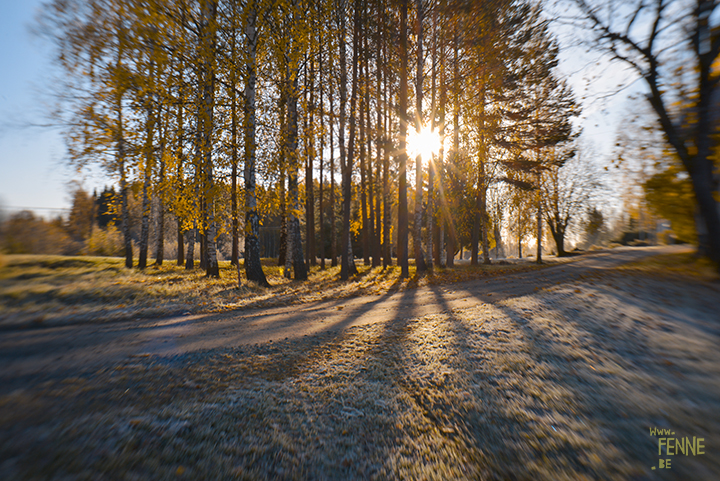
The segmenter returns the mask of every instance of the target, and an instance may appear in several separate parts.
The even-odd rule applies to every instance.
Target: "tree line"
[[[208,276],[218,276],[217,237],[226,224],[233,243],[231,262],[240,266],[240,238],[244,238],[244,268],[247,279],[267,286],[260,260],[260,222],[273,216],[281,217],[281,261],[289,278],[306,279],[310,265],[340,262],[342,280],[355,273],[353,249],[374,266],[391,264],[394,256],[404,278],[409,275],[408,258],[414,257],[418,272],[440,264],[452,266],[459,247],[471,245],[471,263],[488,262],[491,245],[499,246],[502,227],[512,215],[519,239],[536,229],[538,262],[542,258],[543,223],[548,224],[561,254],[570,214],[562,212],[567,191],[557,176],[576,155],[572,119],[580,110],[567,83],[556,73],[559,49],[538,4],[530,1],[408,0],[273,0],[223,1],[55,0],[45,4],[40,22],[43,33],[53,41],[63,76],[56,89],[71,163],[79,169],[91,163],[99,165],[118,182],[116,207],[128,268],[134,265],[128,203],[129,190],[135,186],[141,207],[138,268],[147,267],[152,212],[176,218],[177,262],[193,269],[196,238],[201,244],[200,261]],[[410,135],[439,137],[438,152],[408,155]],[[155,262],[162,263],[164,234],[157,233]]]

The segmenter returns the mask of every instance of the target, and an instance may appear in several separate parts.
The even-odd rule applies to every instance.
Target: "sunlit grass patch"
[[[427,285],[459,282],[483,277],[536,269],[535,265],[483,266],[458,266],[452,269],[438,268],[418,276],[414,263],[410,263],[408,279],[400,279],[401,270],[398,266],[372,267],[356,261],[358,273],[348,281],[340,281],[340,266],[322,268],[311,265],[307,281],[300,282],[284,277],[284,266],[278,266],[276,260],[263,258],[263,268],[271,287],[265,288],[246,280],[242,260],[240,268],[240,285],[238,285],[238,268],[227,261],[220,261],[220,278],[208,278],[201,269],[186,270],[174,262],[165,262],[161,267],[151,263],[145,270],[124,268],[124,258],[11,255],[4,258],[5,265],[0,270],[0,323],[9,324],[36,323],[101,321],[170,315],[186,312],[214,312],[243,308],[276,306],[363,295],[375,295]]]

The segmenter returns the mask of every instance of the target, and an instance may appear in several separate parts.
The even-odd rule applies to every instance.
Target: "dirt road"
[[[191,315],[168,318],[93,325],[89,324],[14,330],[0,332],[0,382],[6,389],[11,389],[38,375],[42,377],[78,369],[87,369],[135,356],[149,354],[168,355],[221,347],[229,347],[298,338],[329,332],[340,332],[352,327],[394,320],[412,319],[424,316],[530,294],[539,289],[573,281],[584,275],[605,270],[651,255],[680,251],[688,248],[675,246],[621,248],[586,255],[536,271],[443,286],[432,286],[381,295],[335,300],[276,308],[244,310],[217,314]]]

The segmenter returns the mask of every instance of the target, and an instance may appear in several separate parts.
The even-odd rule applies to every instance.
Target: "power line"
[[[72,210],[71,208],[43,207],[14,206],[0,206],[0,210],[9,211],[15,211],[28,210],[35,211],[33,210],[50,211],[54,211],[67,212]]]

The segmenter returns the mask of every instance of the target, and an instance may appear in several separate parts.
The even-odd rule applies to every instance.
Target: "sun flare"
[[[442,146],[438,132],[428,127],[423,127],[419,132],[413,129],[408,132],[407,147],[408,154],[412,159],[421,154],[423,162],[428,162],[431,158],[433,154],[437,154]]]

